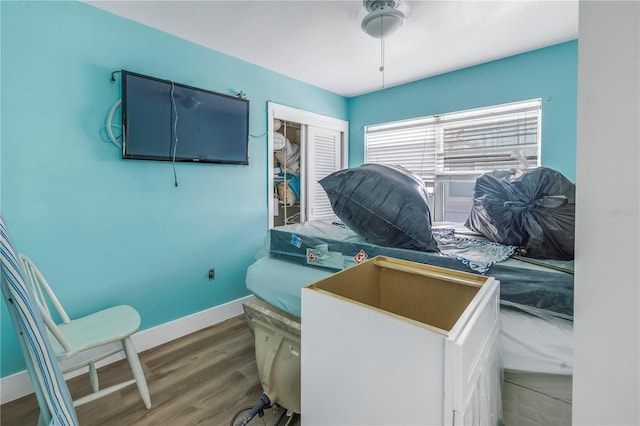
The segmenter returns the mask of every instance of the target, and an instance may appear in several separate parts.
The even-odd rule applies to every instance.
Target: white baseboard
[[[168,342],[234,317],[243,313],[242,303],[254,300],[253,294],[206,310],[135,333],[131,338],[138,352],[142,352]],[[12,375],[0,378],[0,405],[30,394],[34,392],[27,370],[23,370]],[[103,360],[97,364],[98,368],[124,358],[124,354],[120,353]],[[85,373],[86,368],[65,374],[66,379]],[[71,364],[62,364],[65,370],[70,368]],[[108,347],[102,353],[109,353]]]

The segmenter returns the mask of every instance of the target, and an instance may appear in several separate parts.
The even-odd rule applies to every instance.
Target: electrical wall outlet
[[[208,273],[209,281],[213,281],[215,278],[215,270],[214,268],[210,268]]]

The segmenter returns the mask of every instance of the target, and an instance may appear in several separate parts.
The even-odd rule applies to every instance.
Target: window
[[[431,209],[434,214],[434,220],[460,222],[465,221],[471,208],[475,179],[483,173],[494,170],[521,169],[540,166],[541,103],[539,99],[513,103],[377,125],[367,126],[365,130],[365,162],[399,165],[409,169],[423,178],[430,194]]]

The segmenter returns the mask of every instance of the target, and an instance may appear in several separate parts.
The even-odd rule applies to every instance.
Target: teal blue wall
[[[363,163],[363,125],[539,97],[543,98],[543,163],[575,178],[577,41],[567,43],[351,99],[344,98],[78,2],[0,2],[0,7],[1,30],[0,207],[18,250],[29,255],[46,275],[73,317],[117,303],[127,303],[139,310],[143,319],[142,330],[245,296],[244,273],[262,244],[267,225],[266,102],[271,101],[350,121],[350,165]],[[176,164],[179,187],[174,188],[171,163],[122,160],[118,149],[99,135],[109,108],[118,99],[119,83],[110,83],[111,72],[122,68],[228,94],[245,91],[251,102],[251,133],[249,166]],[[2,302],[0,375],[4,377],[25,368],[5,306]],[[216,281],[209,283],[206,270],[216,267]]]
[[[243,275],[261,246],[267,229],[266,110],[268,100],[341,119],[347,119],[347,99],[78,2],[2,2],[1,7],[1,85],[2,99],[1,122],[1,210],[18,250],[30,256],[39,266],[73,317],[115,304],[128,303],[140,311],[143,330],[247,295]],[[251,103],[251,134],[263,136],[250,138],[250,166],[176,164],[179,187],[174,187],[171,163],[165,162],[122,160],[117,147],[101,140],[100,132],[109,109],[119,96],[119,83],[109,81],[113,70],[125,69],[232,95],[244,89]],[[2,302],[1,376],[6,376],[25,368],[6,308]],[[216,281],[208,281],[208,268],[216,267]]]
[[[577,113],[577,40],[564,43],[399,86],[352,98],[349,102],[350,139],[349,162],[352,167],[364,162],[363,129],[366,125],[418,117],[536,98],[542,98],[542,138],[541,159],[542,165],[556,169],[575,182],[576,119]]]

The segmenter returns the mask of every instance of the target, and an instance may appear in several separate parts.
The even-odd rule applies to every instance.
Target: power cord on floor
[[[271,402],[267,395],[263,394],[258,401],[245,416],[240,419],[236,426],[244,426],[247,424],[258,414],[261,418],[264,414],[264,409],[271,408]]]
[[[235,413],[230,423],[230,426],[234,426],[237,419],[241,413],[251,410],[253,407],[254,406],[250,406],[242,408]]]
[[[273,408],[273,413],[277,414],[278,410],[282,410],[282,412],[273,426],[280,426],[280,424],[285,417],[288,417],[285,426],[291,426],[296,416],[296,413],[283,407],[276,403],[272,403],[266,394],[262,394],[259,400],[255,405],[242,408],[235,413],[230,423],[230,426],[245,426],[257,415],[262,418],[262,422],[266,426],[266,422],[264,417],[266,409]],[[236,423],[241,413],[248,411],[250,411],[245,415]]]

